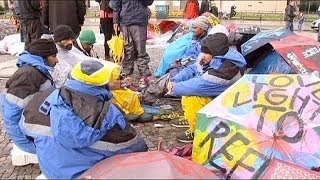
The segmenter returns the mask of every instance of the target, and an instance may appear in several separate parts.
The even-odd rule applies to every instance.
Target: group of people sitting
[[[158,81],[148,87],[142,94],[142,101],[152,104],[156,100],[149,97],[160,93],[158,97],[164,94],[181,97],[182,108],[184,112],[184,116],[178,119],[171,121],[171,125],[175,127],[188,128],[186,131],[177,136],[178,141],[186,143],[192,143],[194,138],[194,132],[196,128],[196,115],[198,111],[228,88],[234,83],[241,78],[246,67],[246,61],[242,54],[238,52],[236,47],[232,46],[232,41],[228,31],[224,26],[220,24],[216,17],[210,13],[206,13],[189,22],[189,32],[184,35],[174,42],[170,44],[164,53],[164,57],[160,63],[160,65],[168,67],[155,72],[160,76],[161,81],[165,81],[165,83]],[[157,92],[164,83],[166,87],[162,93]],[[191,41],[184,41],[188,39]],[[167,65],[171,62],[170,66]],[[185,46],[185,48],[180,47]]]
[[[94,33],[89,30],[82,31],[77,39],[69,26],[59,25],[54,30],[53,40],[44,38],[35,40],[30,43],[27,50],[20,54],[17,64],[19,68],[6,83],[6,91],[1,97],[5,125],[8,133],[17,147],[23,151],[37,155],[43,176],[51,179],[64,178],[76,178],[95,164],[104,159],[118,154],[147,151],[147,145],[128,121],[133,114],[138,119],[147,116],[141,104],[152,86],[158,82],[152,82],[141,92],[140,99],[137,92],[121,88],[120,68],[117,64],[92,58],[91,50],[95,40]],[[184,112],[184,118],[174,120],[170,123],[176,127],[189,127],[189,129],[177,137],[178,141],[185,142],[192,142],[196,125],[196,112],[225,90],[240,78],[246,63],[245,59],[234,47],[230,47],[228,31],[221,25],[216,24],[209,19],[213,16],[207,14],[194,19],[189,27],[190,31],[181,38],[189,37],[193,39],[182,56],[191,59],[191,63],[166,76],[165,92],[170,95],[182,97],[182,104]],[[131,99],[130,103],[121,103],[123,98]]]
[[[120,77],[119,65],[87,56],[86,45],[95,43],[91,31],[82,31],[77,41],[70,26],[59,25],[54,31],[53,40],[43,38],[34,40],[29,44],[28,49],[19,55],[18,62],[18,69],[5,85],[6,91],[1,97],[1,104],[6,128],[15,145],[21,150],[28,153],[35,154],[38,158],[42,173],[46,178],[55,179],[61,178],[65,179],[76,178],[92,166],[105,158],[119,154],[144,151],[149,150],[145,142],[127,120],[125,114],[130,112],[130,108],[117,102],[116,90],[111,90],[117,85],[111,84]]]

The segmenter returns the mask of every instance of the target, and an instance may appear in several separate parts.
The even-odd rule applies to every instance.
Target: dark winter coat
[[[285,10],[285,20],[287,21],[291,21],[292,22],[294,20],[295,16],[294,12],[295,10],[293,6],[289,5],[288,5]]]
[[[49,26],[51,32],[53,31],[56,26],[63,24],[63,25],[67,25],[71,27],[75,34],[79,34],[80,30],[81,32],[81,27],[84,23],[84,17],[86,13],[86,9],[85,0],[72,0],[74,1],[68,0],[61,1],[51,0],[45,0],[44,4],[43,13],[43,21],[44,25]]]
[[[45,64],[45,60],[39,56],[33,55],[25,51],[19,57],[17,64],[19,68],[7,82],[5,88],[6,88],[5,92],[1,96],[1,106],[4,122],[7,132],[10,136],[13,141],[18,147],[24,151],[35,154],[36,150],[32,140],[26,137],[19,127],[20,118],[25,107],[28,102],[33,98],[35,94],[41,91],[52,88],[53,86],[52,78],[49,72],[54,69]]]
[[[148,6],[153,5],[152,4],[154,0],[113,0],[114,10],[113,8],[114,13],[113,22],[116,24],[121,23],[119,24],[127,26],[132,25],[147,26],[148,24],[148,15],[149,17],[148,10]]]
[[[203,13],[211,11],[210,10],[210,6],[208,0],[202,0],[201,5],[199,12],[199,15],[203,14]]]
[[[21,20],[25,20],[40,19],[40,12],[41,14],[40,5],[40,0],[20,0],[18,1],[18,5],[20,12],[20,18]]]

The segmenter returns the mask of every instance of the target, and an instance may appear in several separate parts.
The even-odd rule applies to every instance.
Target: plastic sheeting
[[[14,35],[9,35],[5,37],[4,38],[1,42],[0,40],[0,52],[3,53],[7,53],[9,54],[18,56],[19,54],[23,52],[24,48],[24,42],[21,42],[20,34],[12,34]]]

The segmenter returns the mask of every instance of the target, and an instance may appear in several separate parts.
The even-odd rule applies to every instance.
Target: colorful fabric
[[[286,74],[274,75],[254,75],[250,74],[245,76],[213,101],[198,112],[198,120],[194,143],[193,160],[200,163],[205,164],[208,168],[219,171],[232,179],[249,179],[258,172],[264,171],[267,166],[270,159],[275,158],[309,169],[320,166],[319,148],[316,144],[320,139],[320,123],[319,108],[320,100],[319,95],[320,85],[319,78],[307,75]]]

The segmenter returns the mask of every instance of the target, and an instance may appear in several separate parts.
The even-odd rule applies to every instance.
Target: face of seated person
[[[203,53],[202,54],[201,63],[199,64],[203,65],[207,65],[213,60],[213,56],[211,54]]]
[[[83,49],[87,52],[90,52],[92,50],[93,46],[92,44],[82,43],[82,45]]]
[[[56,43],[61,47],[66,50],[71,50],[72,48],[74,39],[70,38],[66,39],[65,39],[59,42]]]
[[[52,54],[54,55],[51,55],[47,57],[46,56],[46,61],[48,62],[46,62],[49,66],[54,67],[58,62],[58,60],[56,54]]]
[[[193,27],[194,29],[194,36],[196,37],[200,37],[205,34],[205,31],[202,29],[198,27]]]

